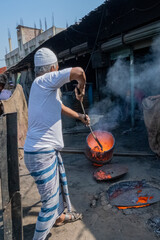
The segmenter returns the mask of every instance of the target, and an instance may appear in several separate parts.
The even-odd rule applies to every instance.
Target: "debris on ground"
[[[154,233],[158,236],[156,237],[160,237],[160,216],[158,216],[148,219],[147,224],[149,229],[153,231],[154,231]]]

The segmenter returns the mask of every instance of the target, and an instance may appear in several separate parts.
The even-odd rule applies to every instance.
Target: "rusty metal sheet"
[[[19,84],[17,84],[16,88],[12,95],[9,99],[1,101],[3,106],[4,112],[4,114],[13,113],[13,112],[17,112],[17,116],[18,132],[18,147],[21,147],[21,149],[24,145],[25,140],[28,126],[28,114],[27,103],[24,94],[22,86]],[[23,151],[19,149],[18,153],[20,161],[22,159],[24,154]]]
[[[28,112],[27,103],[24,94],[22,86],[19,84],[17,84],[16,88],[12,95],[9,99],[1,101],[4,109],[4,114],[10,113],[17,112],[18,130],[18,146],[23,148],[25,140],[28,126]]]
[[[93,175],[96,180],[101,181],[105,181],[112,180],[114,179],[122,176],[128,172],[128,168],[126,166],[119,164],[107,164],[107,165],[100,167],[94,171]]]
[[[160,201],[160,189],[157,188],[150,185],[138,184],[136,185],[135,183],[137,182],[133,181],[133,186],[131,185],[131,181],[129,181],[128,187],[126,182],[123,184],[118,184],[120,183],[114,184],[114,190],[113,187],[112,185],[111,189],[112,187],[111,192],[109,188],[108,193],[108,198],[111,205],[120,207],[145,206],[152,204],[156,202]]]

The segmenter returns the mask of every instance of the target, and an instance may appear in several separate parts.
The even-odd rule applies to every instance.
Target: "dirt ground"
[[[62,153],[68,179],[71,201],[74,209],[78,212],[83,212],[83,220],[73,223],[67,224],[58,228],[53,227],[47,239],[60,240],[141,240],[146,239],[144,240],[158,239],[157,235],[152,230],[148,228],[147,220],[155,216],[160,216],[160,201],[154,204],[144,208],[134,209],[119,210],[108,203],[106,196],[106,190],[114,183],[126,180],[140,180],[144,179],[151,182],[155,185],[160,188],[160,160],[156,156],[138,157],[127,156],[124,157],[114,156],[111,163],[116,163],[128,166],[128,173],[122,177],[110,182],[97,182],[93,177],[93,172],[95,168],[90,161],[86,158],[84,154],[78,154]],[[33,180],[25,167],[23,160],[20,161],[20,176],[23,212],[24,240],[31,240],[33,236],[36,219],[41,205],[39,195]],[[130,129],[130,123],[128,122],[123,123],[112,132],[115,138],[116,143],[114,152],[131,152],[142,151],[148,153],[152,153],[148,145],[147,134],[143,120],[136,122],[136,126],[134,129]],[[65,147],[85,149],[86,139],[89,130],[85,128],[81,131],[75,131],[74,129],[64,132],[64,137]],[[3,239],[2,209],[0,212],[0,239]],[[92,201],[96,194],[97,199],[95,207],[91,207]]]

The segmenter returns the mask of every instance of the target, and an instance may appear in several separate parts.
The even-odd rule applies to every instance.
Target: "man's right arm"
[[[80,67],[75,67],[71,69],[70,76],[70,81],[77,80],[78,83],[77,88],[79,89],[80,93],[80,95],[77,91],[77,89],[75,90],[76,92],[76,98],[80,101],[84,100],[83,99],[84,94],[85,96],[85,90],[86,80],[86,76],[84,70]]]

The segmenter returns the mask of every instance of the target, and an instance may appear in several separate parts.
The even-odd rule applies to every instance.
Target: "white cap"
[[[57,58],[53,51],[49,50],[51,49],[46,48],[42,48],[40,49],[35,53],[34,58],[34,62],[35,66],[43,66],[53,64],[57,62]]]

